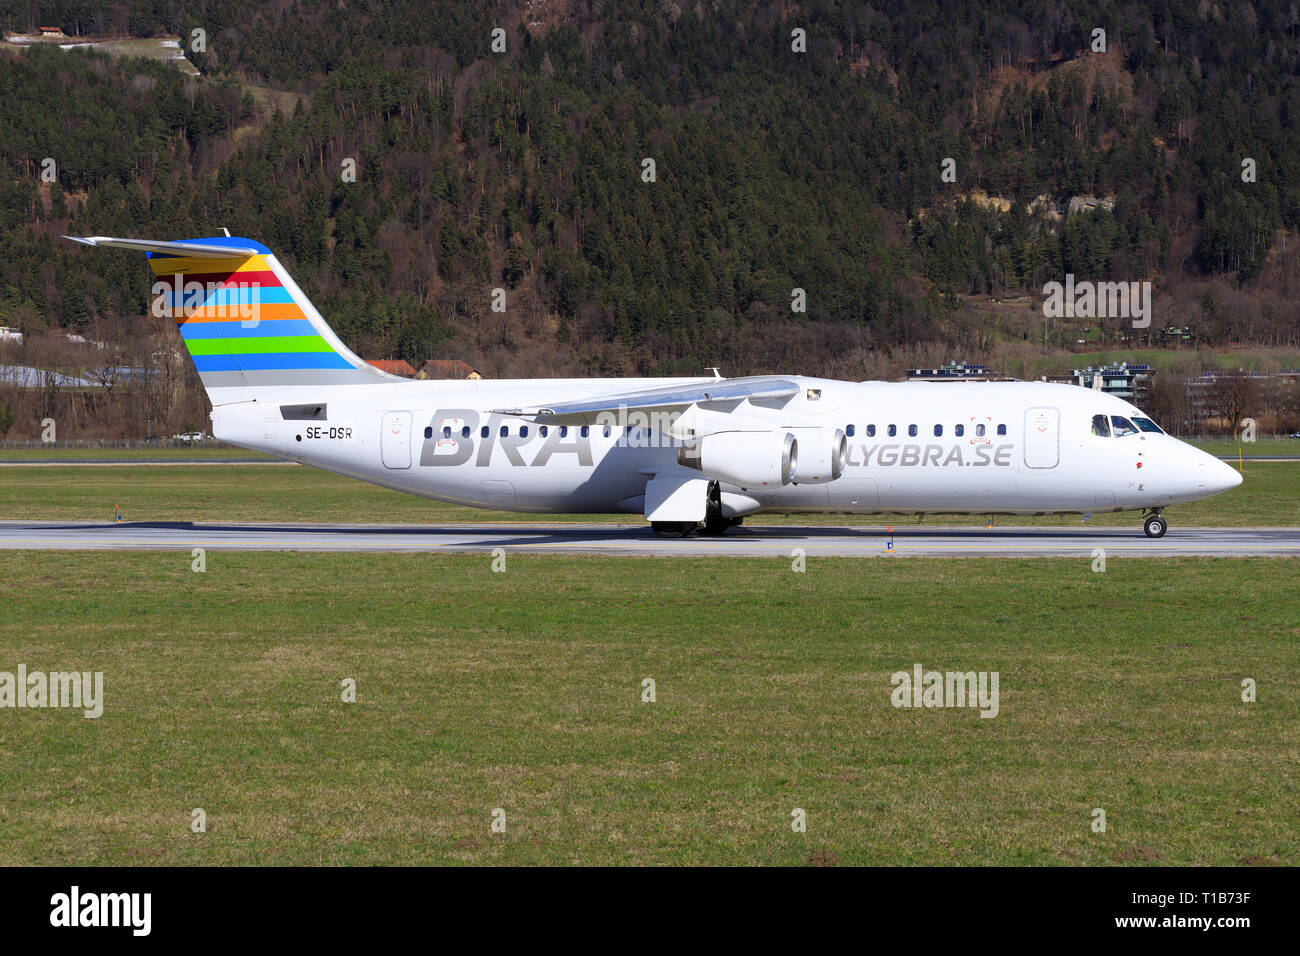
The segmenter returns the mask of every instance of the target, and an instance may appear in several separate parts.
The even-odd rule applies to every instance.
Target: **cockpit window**
[[[1093,415],[1092,422],[1092,435],[1102,437],[1110,437],[1110,430],[1107,416],[1103,414]]]
[[[1162,430],[1149,418],[1134,416],[1132,420],[1138,427],[1141,431],[1162,434]]]
[[[1128,435],[1137,434],[1138,430],[1129,420],[1121,416],[1112,415],[1111,418],[1115,437],[1123,437]]]

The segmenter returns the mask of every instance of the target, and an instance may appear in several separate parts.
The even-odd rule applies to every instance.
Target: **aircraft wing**
[[[231,259],[258,255],[260,250],[252,248],[150,240],[130,239],[97,236],[91,237],[64,236],[64,238],[83,245],[125,249],[140,252],[149,252],[195,259]]]
[[[598,415],[631,411],[647,412],[680,410],[695,405],[724,410],[727,405],[735,406],[746,400],[756,403],[780,406],[800,392],[802,386],[792,379],[776,376],[752,376],[732,379],[709,379],[696,384],[667,386],[601,395],[521,409],[496,409],[497,413],[529,418],[541,423],[572,424],[595,423]]]

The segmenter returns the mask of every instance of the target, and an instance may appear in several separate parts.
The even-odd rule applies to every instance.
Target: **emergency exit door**
[[[390,469],[408,469],[411,465],[411,428],[412,414],[408,411],[388,411],[383,414],[381,429],[381,457],[383,465]]]
[[[1024,424],[1024,461],[1027,468],[1038,469],[1048,469],[1056,467],[1059,462],[1060,427],[1059,410],[1055,408],[1038,407],[1026,409]]]

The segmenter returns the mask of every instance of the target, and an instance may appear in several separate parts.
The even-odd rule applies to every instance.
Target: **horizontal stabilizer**
[[[154,253],[200,259],[228,259],[254,256],[266,252],[265,248],[199,244],[198,243],[119,238],[98,236],[90,237],[63,236],[71,241],[88,246],[117,248],[140,252]]]

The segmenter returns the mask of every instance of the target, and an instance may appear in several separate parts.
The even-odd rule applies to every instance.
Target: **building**
[[[385,372],[402,377],[411,378],[415,378],[415,371],[411,365],[404,360],[381,360],[367,360],[367,363]]]
[[[428,359],[414,375],[419,379],[442,379],[477,380],[482,378],[480,372],[465,362],[459,359]]]
[[[1264,397],[1272,385],[1285,385],[1295,380],[1288,378],[1291,372],[1271,373],[1255,371],[1250,372],[1214,369],[1204,371],[1196,377],[1188,380],[1187,385],[1188,404],[1192,421],[1199,426],[1222,416],[1226,408],[1241,402],[1248,405],[1263,404]]]
[[[909,369],[907,373],[907,381],[985,381],[991,379],[991,373],[988,366],[963,362],[946,364],[938,368],[926,369]]]
[[[87,378],[56,371],[25,366],[11,365],[0,365],[0,386],[22,389],[72,388],[77,389],[102,387],[100,383]]]
[[[1094,388],[1109,394],[1114,395],[1141,407],[1147,397],[1153,372],[1150,366],[1145,364],[1130,365],[1124,361],[1117,365],[1072,370],[1069,376],[1049,376],[1047,380],[1072,384],[1088,388]]]
[[[1191,329],[1186,327],[1165,327],[1159,333],[1159,340],[1161,345],[1193,344],[1195,340],[1195,336]]]

